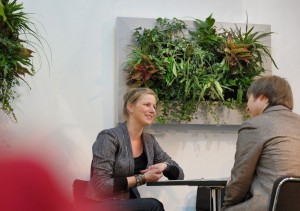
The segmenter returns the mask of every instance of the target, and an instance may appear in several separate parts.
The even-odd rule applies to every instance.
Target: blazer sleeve
[[[253,177],[255,173],[257,163],[260,157],[262,151],[262,147],[259,140],[261,139],[259,129],[255,126],[249,122],[245,122],[241,127],[238,133],[238,137],[237,141],[236,148],[235,160],[234,165],[231,171],[231,177],[229,180],[225,190],[224,207],[228,207],[243,202],[249,195]]]
[[[117,152],[118,148],[118,143],[116,135],[112,131],[104,130],[98,134],[97,138],[92,148],[93,154],[93,160],[92,164],[93,168],[93,175],[90,180],[94,189],[96,193],[99,197],[108,197],[114,193],[114,188],[115,183],[123,183],[118,180],[122,180],[122,178],[113,178],[114,172],[114,165]],[[124,188],[127,189],[127,179],[125,184]]]
[[[153,164],[159,163],[166,162],[174,169],[175,167],[178,168],[179,172],[178,177],[176,178],[172,178],[173,179],[181,180],[184,179],[184,173],[182,169],[177,162],[174,161],[160,146],[153,135],[151,135],[152,137],[153,143],[154,155],[154,159]],[[171,178],[168,174],[163,174],[170,179],[172,179]]]

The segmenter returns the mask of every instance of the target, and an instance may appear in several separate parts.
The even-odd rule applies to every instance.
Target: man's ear
[[[258,97],[260,101],[262,101],[266,103],[269,103],[269,99],[265,96],[263,95],[261,95]]]

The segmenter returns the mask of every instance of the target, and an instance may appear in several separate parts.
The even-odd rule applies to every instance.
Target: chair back
[[[283,177],[278,178],[274,183],[270,201],[269,211],[285,211],[289,210],[294,211],[300,210],[300,177],[283,176]]]
[[[91,199],[87,199],[85,196],[86,189],[88,185],[89,181],[85,180],[75,179],[73,182],[72,186],[73,196],[73,200],[76,207],[80,207],[86,204]],[[90,172],[90,179],[93,175],[93,168],[92,163],[93,165],[93,160],[91,161]]]
[[[74,203],[76,207],[80,207],[84,205],[87,201],[88,200],[85,196],[85,192],[89,181],[77,179],[76,178],[73,182],[72,188],[73,190],[73,197]]]

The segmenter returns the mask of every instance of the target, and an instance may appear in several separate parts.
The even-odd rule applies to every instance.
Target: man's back
[[[274,106],[266,109],[262,114],[243,123],[239,131],[239,137],[237,145],[239,149],[240,153],[237,153],[235,159],[237,163],[246,164],[244,170],[232,172],[234,177],[246,178],[245,183],[252,181],[250,185],[250,193],[247,193],[249,199],[244,202],[230,208],[227,210],[268,210],[269,200],[274,182],[279,177],[285,175],[296,175],[300,176],[300,116],[292,112],[284,106]],[[239,190],[236,192],[232,191],[229,195],[229,197],[235,198],[235,194],[240,194]],[[247,184],[243,188],[247,189]]]
[[[268,109],[261,115],[253,119],[254,124],[258,124],[258,134],[253,134],[253,137],[262,137],[256,142],[262,146],[262,151],[257,165],[256,170],[251,187],[251,191],[252,195],[259,194],[267,195],[269,200],[275,180],[281,176],[288,175],[296,175],[300,176],[300,116],[294,113],[282,106],[275,106]]]

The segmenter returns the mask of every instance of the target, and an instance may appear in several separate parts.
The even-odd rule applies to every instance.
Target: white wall
[[[299,33],[300,18],[297,10],[300,5],[299,1],[293,0],[281,1],[277,0],[253,1],[229,0],[180,0],[95,0],[75,1],[67,0],[59,1],[45,0],[41,1],[23,0],[26,12],[34,13],[32,16],[42,34],[51,46],[52,56],[50,72],[44,59],[42,67],[33,79],[27,78],[31,86],[31,91],[25,85],[21,87],[21,95],[14,104],[18,120],[17,124],[11,122],[4,114],[0,115],[1,121],[0,132],[3,139],[11,145],[12,151],[22,151],[37,152],[51,158],[52,165],[60,169],[59,173],[67,175],[64,184],[70,189],[73,178],[88,178],[89,174],[90,161],[92,157],[91,146],[100,130],[114,126],[115,112],[115,28],[116,17],[138,17],[155,18],[160,17],[189,19],[193,18],[204,19],[212,13],[214,18],[219,22],[237,22],[244,23],[248,12],[249,23],[262,24],[270,24],[275,33],[272,37],[272,53],[280,69],[273,69],[273,74],[284,76],[289,80],[294,91],[295,105],[294,111],[300,114],[299,68],[300,42],[298,37]],[[233,160],[237,131],[237,127],[197,126],[166,126],[152,129],[162,147],[182,166],[185,171],[187,179],[225,177],[229,175]],[[142,187],[142,195],[158,197],[165,205],[166,210],[195,210],[195,194],[196,188],[184,187],[170,187],[166,188],[150,187]]]

